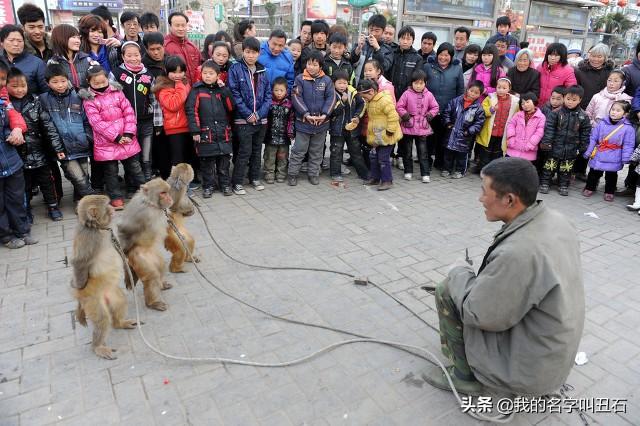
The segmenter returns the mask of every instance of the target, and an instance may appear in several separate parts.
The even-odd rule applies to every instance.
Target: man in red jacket
[[[165,55],[179,56],[183,59],[186,65],[186,75],[189,85],[192,85],[199,80],[199,71],[198,69],[201,64],[201,55],[196,45],[189,41],[187,37],[187,28],[188,18],[183,12],[175,12],[170,14],[168,19],[169,27],[169,34],[165,36],[164,49],[165,47]]]

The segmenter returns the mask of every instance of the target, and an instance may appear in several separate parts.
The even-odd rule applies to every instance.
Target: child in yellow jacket
[[[379,185],[377,190],[382,191],[391,188],[392,184],[391,160],[390,156],[394,146],[403,136],[400,127],[400,120],[393,100],[386,92],[380,92],[376,81],[366,79],[361,81],[358,86],[358,92],[367,103],[366,109],[368,117],[367,132],[367,142],[372,148],[370,154],[370,175],[367,185]]]

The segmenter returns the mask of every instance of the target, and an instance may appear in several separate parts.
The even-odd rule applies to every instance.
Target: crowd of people
[[[197,172],[191,189],[202,187],[203,198],[210,198],[217,189],[226,196],[246,194],[245,180],[257,191],[277,182],[295,186],[303,173],[312,185],[318,185],[322,171],[327,169],[332,184],[339,186],[352,167],[364,184],[387,190],[393,187],[393,166],[403,171],[404,180],[414,180],[414,157],[419,167],[419,181],[429,184],[434,167],[444,178],[461,179],[503,156],[520,157],[532,162],[540,173],[540,192],[547,193],[555,182],[561,195],[567,195],[572,177],[586,181],[582,195],[591,197],[604,174],[604,200],[613,201],[619,170],[631,162],[623,193],[636,195],[628,209],[640,211],[640,188],[634,167],[640,159],[640,149],[636,149],[636,130],[640,112],[640,44],[632,63],[617,71],[609,59],[609,47],[595,44],[581,61],[573,61],[565,44],[549,43],[542,63],[536,67],[533,52],[509,33],[511,26],[508,16],[496,19],[496,33],[482,46],[470,43],[471,30],[455,28],[453,42],[439,40],[433,32],[421,34],[419,51],[413,47],[417,35],[409,25],[396,30],[382,14],[370,17],[367,30],[351,46],[346,28],[319,20],[302,22],[298,37],[289,39],[282,29],[274,29],[266,41],[257,40],[255,24],[247,19],[236,24],[232,36],[223,31],[207,36],[201,51],[187,38],[188,17],[179,11],[168,16],[168,34],[159,33],[160,22],[156,14],[124,12],[119,18],[124,34],[117,33],[110,11],[102,5],[80,19],[77,28],[63,23],[46,32],[43,10],[27,2],[16,11],[21,24],[0,27],[0,212],[0,240],[11,249],[38,242],[30,235],[32,198],[40,191],[52,220],[61,220],[62,173],[73,184],[73,201],[94,193],[107,193],[114,209],[122,209],[126,198],[154,176],[168,177],[172,166],[186,162]]]

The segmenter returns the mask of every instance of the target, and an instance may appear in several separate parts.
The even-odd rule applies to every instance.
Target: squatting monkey
[[[147,307],[162,311],[166,310],[168,306],[161,298],[160,294],[161,290],[171,288],[171,285],[163,280],[165,271],[165,262],[162,255],[157,246],[167,237],[167,219],[163,210],[173,205],[173,201],[169,193],[170,185],[161,178],[156,178],[140,186],[142,187],[125,207],[122,218],[118,226],[118,237],[133,272],[133,284],[127,279],[127,287],[134,285],[139,277],[144,287],[145,302]]]
[[[71,262],[73,273],[71,284],[74,289],[74,296],[78,301],[76,316],[81,325],[87,326],[87,316],[94,325],[92,347],[97,356],[108,359],[115,359],[114,350],[105,345],[105,339],[111,327],[127,329],[135,328],[136,323],[132,320],[124,319],[127,311],[127,302],[124,292],[119,286],[123,276],[123,261],[121,256],[113,246],[109,228],[114,212],[108,197],[103,195],[89,195],[82,198],[78,205],[78,223],[73,244],[73,258]]]

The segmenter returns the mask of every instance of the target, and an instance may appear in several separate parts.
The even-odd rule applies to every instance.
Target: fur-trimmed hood
[[[98,93],[90,88],[83,88],[78,91],[78,94],[82,100],[93,100]],[[109,88],[103,93],[107,93],[115,91],[122,91],[122,87],[119,83],[112,81],[109,82]]]
[[[158,76],[155,80],[154,84],[152,88],[152,93],[157,94],[160,90],[164,89],[171,88],[173,89],[175,86],[175,82],[168,77],[166,76]]]

